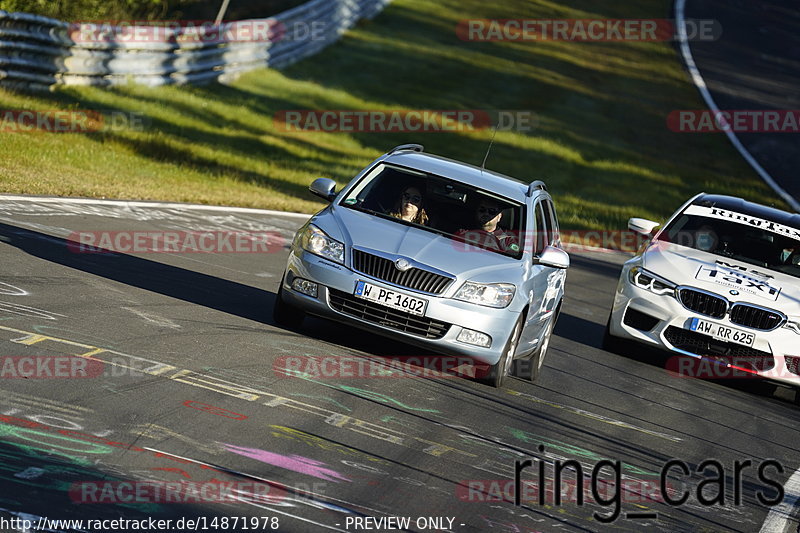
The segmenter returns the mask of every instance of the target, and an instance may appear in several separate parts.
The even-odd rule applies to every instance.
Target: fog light
[[[295,278],[292,283],[292,288],[296,291],[311,297],[316,298],[318,293],[318,285],[311,281],[300,278]]]
[[[458,341],[483,347],[491,347],[491,337],[484,333],[478,331],[467,329],[462,329],[457,338]]]

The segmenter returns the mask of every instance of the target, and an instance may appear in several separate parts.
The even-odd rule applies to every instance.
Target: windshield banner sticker
[[[685,210],[684,214],[700,216],[730,221],[745,225],[756,227],[795,239],[800,241],[800,229],[795,228],[764,219],[728,210],[715,207],[707,207],[696,205],[692,205]]]
[[[762,278],[757,278],[739,271],[735,271],[721,268],[718,266],[701,266],[697,273],[696,279],[703,281],[711,282],[728,287],[734,288],[740,292],[755,295],[773,301],[777,300],[782,288],[769,285],[769,280]]]

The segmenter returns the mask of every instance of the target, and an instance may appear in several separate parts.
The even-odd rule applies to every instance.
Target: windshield
[[[468,247],[476,247],[518,258],[522,256],[523,242],[517,237],[524,234],[524,206],[480,189],[446,178],[392,165],[380,164],[357,183],[341,201],[339,206],[364,211],[391,220],[443,235]]]
[[[800,277],[800,230],[775,222],[733,212],[693,205],[666,227],[657,240],[673,243],[780,272],[796,277]]]

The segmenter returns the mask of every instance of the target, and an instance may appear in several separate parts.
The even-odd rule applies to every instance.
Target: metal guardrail
[[[374,17],[392,0],[312,0],[270,18],[224,23],[219,27],[208,24],[163,24],[148,26],[113,26],[96,23],[73,24],[32,14],[0,12],[0,87],[33,90],[45,90],[54,85],[76,85],[109,86],[134,82],[150,86],[201,83],[217,79],[224,81],[242,72],[261,67],[280,68],[312,55],[334,42],[361,19]]]

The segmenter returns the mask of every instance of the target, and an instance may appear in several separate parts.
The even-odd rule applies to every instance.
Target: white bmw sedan
[[[800,387],[800,215],[726,196],[701,194],[686,202],[660,229],[657,222],[636,218],[629,220],[629,229],[653,237],[636,256],[623,265],[604,339],[604,348],[617,353],[632,340],[676,353],[668,364],[671,370],[685,376],[716,378],[758,377]]]

